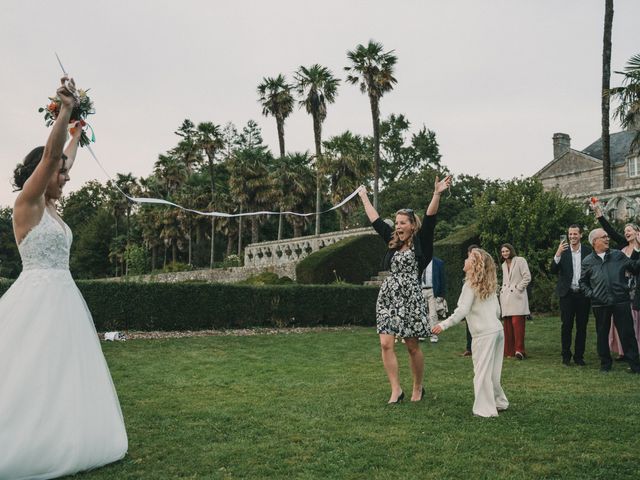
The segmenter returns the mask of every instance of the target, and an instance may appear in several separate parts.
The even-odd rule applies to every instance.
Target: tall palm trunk
[[[602,128],[603,168],[603,188],[606,190],[612,188],[611,173],[610,148],[609,118],[610,100],[608,92],[610,85],[610,81],[612,37],[612,27],[614,10],[613,5],[613,0],[606,0],[605,7],[605,18],[604,22],[602,78],[601,110],[602,116],[601,120]]]
[[[233,237],[230,233],[227,237],[227,242],[226,255],[227,257],[231,255],[233,251],[234,238]]]
[[[238,218],[238,247],[237,254],[239,258],[241,256],[242,248],[243,248],[242,241],[242,215],[236,218]],[[243,207],[241,202],[240,207],[240,214],[244,213],[243,212]]]
[[[254,243],[258,243],[259,241],[259,227],[260,223],[258,218],[259,217],[255,216],[251,218],[251,242]]]
[[[157,246],[153,246],[151,250],[152,250],[152,256],[151,260],[152,266],[152,271],[156,269],[157,259]]]
[[[284,118],[280,115],[276,116],[278,139],[279,143],[280,157],[280,161],[283,161],[285,154],[285,149],[284,126]],[[282,240],[283,226],[283,217],[282,213],[283,209],[281,204],[280,206],[280,212],[278,224],[278,240]]]
[[[118,234],[118,222],[117,211],[115,214],[115,237],[117,240]],[[118,265],[119,263],[116,257],[114,264],[115,264],[115,277],[118,277]]]
[[[315,235],[320,235],[320,222],[321,200],[321,176],[319,167],[321,163],[321,135],[322,125],[318,113],[314,113],[313,118],[314,136],[315,146],[316,162],[315,160],[316,168],[316,214]]]
[[[374,208],[378,209],[379,178],[380,180],[380,142],[379,99],[373,95],[369,95],[371,110],[373,125],[374,151],[374,181],[373,202]]]
[[[295,219],[293,222],[294,238],[297,238],[302,236],[303,232],[303,223]]]
[[[213,208],[214,203],[215,185],[214,178],[214,174],[213,155],[207,152],[208,161],[209,165],[210,181],[211,204]],[[215,231],[215,218],[213,215],[211,218],[211,234],[210,257],[210,269],[213,269],[214,265],[215,249],[214,245],[215,243],[214,239]]]
[[[188,264],[192,266],[192,225],[191,218],[189,218],[188,237]]]

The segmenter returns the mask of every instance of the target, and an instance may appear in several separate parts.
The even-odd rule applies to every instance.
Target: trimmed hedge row
[[[378,290],[374,287],[343,285],[312,286],[300,285],[256,286],[203,283],[141,283],[90,281],[77,281],[78,286],[92,313],[96,329],[100,331],[123,330],[187,330],[241,328],[260,326],[281,327],[355,325],[375,325],[375,306]],[[10,283],[0,283],[0,295],[4,294]]]
[[[309,255],[299,262],[296,268],[296,282],[303,284],[328,284],[342,281],[354,284],[360,284],[369,279],[381,269],[382,260],[386,251],[387,247],[377,234],[369,234],[346,238]]]
[[[464,273],[462,269],[467,255],[467,248],[472,244],[479,244],[479,238],[478,227],[475,225],[470,225],[459,230],[447,237],[434,243],[434,255],[445,262],[446,294],[445,298],[448,304],[450,313],[455,309],[462,287],[464,280]]]

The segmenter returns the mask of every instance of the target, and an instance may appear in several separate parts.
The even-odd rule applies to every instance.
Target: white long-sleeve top
[[[445,320],[438,324],[445,330],[459,323],[466,317],[468,328],[473,338],[501,331],[503,328],[500,319],[501,312],[497,295],[492,295],[482,301],[465,281],[459,298],[457,307],[453,313]]]

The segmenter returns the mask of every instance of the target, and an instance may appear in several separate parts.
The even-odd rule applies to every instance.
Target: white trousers
[[[491,334],[473,337],[472,342],[474,373],[474,389],[475,399],[473,407],[473,414],[483,417],[492,417],[498,415],[498,409],[503,410],[510,405],[500,384],[504,347],[504,334],[502,330]]]
[[[433,289],[429,288],[430,289],[422,289],[422,293],[427,305],[428,310],[427,315],[429,328],[433,328],[438,322],[438,316],[436,302],[436,297],[434,296]]]

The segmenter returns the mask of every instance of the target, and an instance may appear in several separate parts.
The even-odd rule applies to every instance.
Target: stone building
[[[547,190],[557,188],[568,197],[587,206],[590,198],[595,196],[604,206],[605,213],[610,217],[625,220],[631,218],[640,220],[640,149],[632,147],[633,141],[638,132],[629,130],[610,134],[610,154],[612,169],[611,179],[613,188],[603,191],[602,144],[601,138],[582,150],[571,149],[571,139],[566,133],[557,133],[553,135],[553,159],[533,176],[539,179]]]

